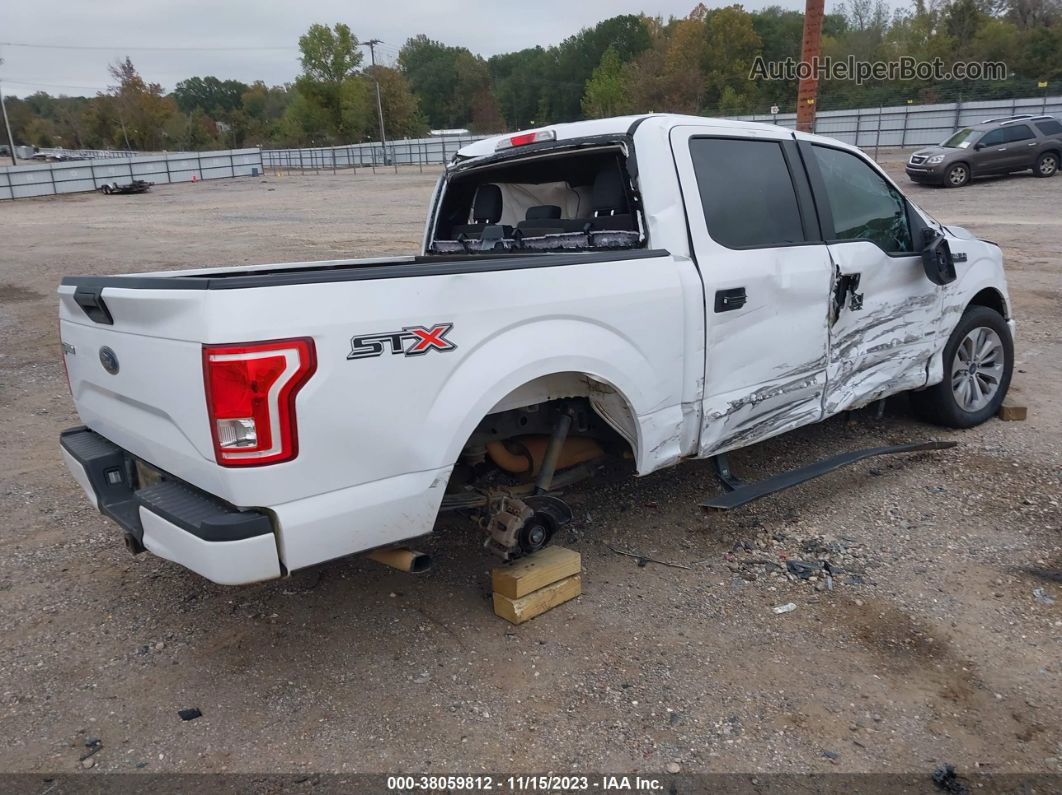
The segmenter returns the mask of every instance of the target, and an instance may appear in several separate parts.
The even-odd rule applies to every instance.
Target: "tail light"
[[[298,392],[316,370],[315,345],[309,337],[267,342],[209,346],[203,348],[204,376],[208,411],[217,463],[226,467],[254,466],[277,463],[295,458],[298,451],[295,400]]]

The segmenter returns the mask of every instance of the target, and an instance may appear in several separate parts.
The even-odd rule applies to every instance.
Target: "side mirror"
[[[984,148],[984,144],[980,143],[976,143],[973,148],[978,151]]]
[[[957,276],[950,247],[944,236],[932,229],[924,230],[925,243],[921,254],[924,272],[930,281],[938,285],[943,285],[953,282]]]

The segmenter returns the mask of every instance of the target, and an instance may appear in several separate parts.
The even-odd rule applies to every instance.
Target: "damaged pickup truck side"
[[[1007,391],[1013,362],[1012,324],[999,247],[929,218],[861,151],[836,141],[766,125],[670,115],[648,115],[560,125],[473,142],[446,167],[431,200],[421,255],[65,279],[59,289],[62,344],[72,395],[84,425],[61,434],[64,461],[93,504],[123,527],[128,547],[174,560],[220,584],[265,580],[330,559],[396,544],[430,532],[441,509],[479,512],[490,545],[507,558],[538,549],[569,514],[558,493],[608,455],[629,457],[641,476],[690,458],[714,457],[725,475],[725,453],[906,390],[924,418],[952,427],[971,427],[993,416]]]

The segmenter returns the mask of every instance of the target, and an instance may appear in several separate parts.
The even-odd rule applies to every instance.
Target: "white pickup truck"
[[[421,255],[64,279],[59,289],[62,345],[72,395],[84,426],[62,432],[61,454],[93,504],[123,527],[128,546],[173,560],[220,584],[248,583],[430,533],[440,510],[481,511],[489,543],[506,556],[537,549],[566,517],[558,492],[607,455],[628,456],[641,476],[690,458],[715,457],[724,475],[725,453],[906,390],[922,417],[953,427],[975,426],[995,414],[1008,388],[1013,363],[1012,320],[999,247],[929,218],[860,150],[825,138],[754,123],[654,114],[565,124],[482,140],[463,148],[447,166],[431,199]],[[734,506],[780,486],[741,485],[716,507]]]

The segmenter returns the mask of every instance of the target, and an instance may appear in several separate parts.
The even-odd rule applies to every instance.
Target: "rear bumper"
[[[281,570],[272,518],[260,511],[238,509],[179,480],[166,476],[149,483],[141,483],[143,470],[132,455],[98,434],[83,426],[62,431],[60,442],[63,458],[72,475],[97,510],[117,522],[136,548],[143,547],[157,555],[182,565],[216,583],[229,585],[249,583],[279,577]]]

